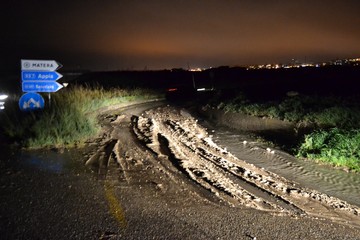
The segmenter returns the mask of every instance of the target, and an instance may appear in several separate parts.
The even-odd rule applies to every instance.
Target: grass
[[[11,139],[21,143],[22,146],[32,148],[72,146],[76,144],[81,144],[87,139],[97,134],[99,130],[99,126],[96,120],[96,111],[103,107],[140,100],[154,99],[160,95],[150,90],[138,89],[127,90],[121,89],[117,89],[105,90],[101,88],[90,88],[78,86],[70,89],[64,89],[52,95],[51,101],[51,105],[40,111],[30,112],[20,112],[18,105],[17,100],[7,102],[5,110],[0,117],[1,127],[5,135]]]
[[[294,151],[297,156],[316,160],[328,163],[339,167],[343,167],[355,171],[360,172],[360,103],[358,97],[341,97],[329,96],[325,97],[315,96],[303,96],[287,97],[281,100],[264,102],[249,101],[242,93],[234,97],[220,102],[215,102],[217,108],[226,111],[235,112],[239,112],[254,116],[280,119],[281,120],[292,122],[296,126],[312,126],[313,130],[310,134],[305,135],[302,141]]]
[[[313,159],[332,164],[339,167],[345,167],[351,170],[359,172],[360,170],[360,129],[352,130],[346,130],[335,128],[328,130],[319,130],[305,136],[304,142],[300,146],[298,150],[297,157],[305,157],[311,159]]]

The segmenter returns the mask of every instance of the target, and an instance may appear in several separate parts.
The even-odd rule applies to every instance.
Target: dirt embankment
[[[106,169],[114,162],[119,170],[119,178],[128,183],[135,181],[151,184],[160,191],[175,194],[180,198],[182,194],[186,192],[183,199],[189,199],[189,192],[194,199],[203,199],[236,207],[245,207],[270,212],[274,214],[302,217],[330,219],[340,223],[353,225],[360,228],[360,209],[341,200],[310,189],[304,188],[273,173],[266,171],[235,157],[231,153],[215,144],[206,130],[185,110],[168,106],[148,110],[144,114],[132,116],[122,113],[103,116],[104,137],[101,141],[101,147],[90,155],[87,164],[99,171],[100,175],[106,175]],[[274,129],[284,128],[283,124],[278,124],[276,120],[267,120]],[[228,124],[234,124],[236,118],[230,114],[226,116]],[[248,124],[247,128],[251,127],[248,120],[243,122],[236,120],[237,126]],[[250,124],[257,127],[264,126],[261,122],[253,120]]]

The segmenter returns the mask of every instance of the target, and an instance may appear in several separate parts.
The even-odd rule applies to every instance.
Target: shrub
[[[352,170],[360,171],[360,129],[346,130],[335,128],[328,130],[322,130],[314,132],[305,136],[305,140],[300,146],[298,150],[297,157],[304,157],[330,163],[336,166],[347,167]]]

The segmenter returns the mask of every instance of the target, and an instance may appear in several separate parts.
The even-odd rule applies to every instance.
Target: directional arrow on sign
[[[25,111],[29,111],[36,110],[44,108],[44,101],[43,97],[40,94],[36,93],[30,92],[25,94],[20,98],[19,102],[19,106],[21,110]]]
[[[54,81],[24,81],[22,84],[22,91],[25,92],[55,92],[59,90],[64,87],[62,85]]]
[[[54,60],[26,60],[22,59],[21,62],[21,70],[40,71],[54,71],[62,67],[63,66]]]
[[[56,81],[63,77],[60,73],[51,71],[22,71],[22,81]]]

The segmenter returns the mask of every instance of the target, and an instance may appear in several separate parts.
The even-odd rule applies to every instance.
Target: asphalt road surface
[[[101,116],[104,123],[104,137],[91,141],[85,156],[78,150],[59,152],[49,151],[25,152],[2,145],[0,188],[1,194],[0,229],[2,239],[360,239],[360,229],[349,224],[335,222],[328,218],[315,217],[307,214],[290,214],[286,211],[279,210],[260,210],[250,206],[242,205],[240,199],[236,204],[227,197],[206,188],[187,175],[186,170],[181,168],[169,159],[169,149],[160,149],[160,154],[155,152],[156,146],[151,148],[139,140],[133,131],[131,115],[140,115],[143,111],[164,103],[140,105],[125,109],[105,112]]]

